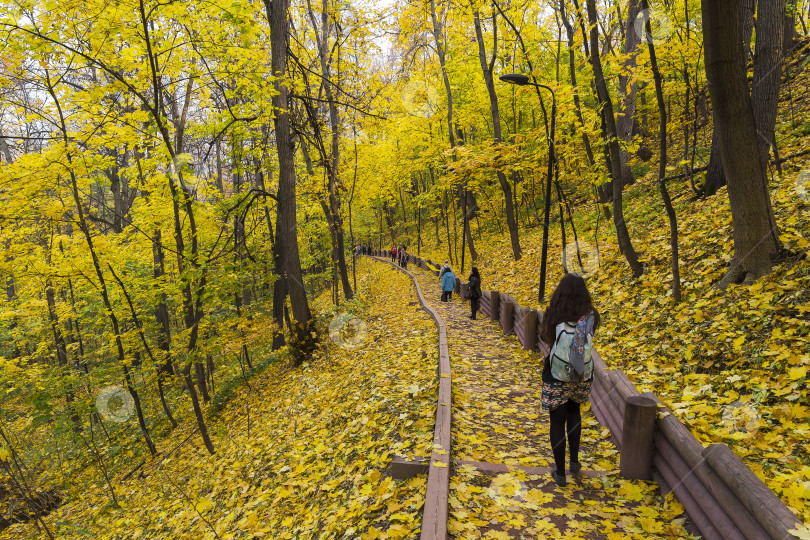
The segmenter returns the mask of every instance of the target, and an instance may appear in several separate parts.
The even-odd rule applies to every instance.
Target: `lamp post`
[[[550,212],[551,187],[554,167],[556,163],[555,140],[556,112],[556,97],[552,88],[548,86],[534,82],[530,82],[529,77],[521,74],[506,74],[499,77],[502,81],[520,86],[534,86],[540,99],[540,88],[548,90],[552,96],[551,129],[547,133],[549,137],[549,153],[547,175],[547,181],[545,197],[543,243],[542,248],[540,278],[538,301],[543,302],[545,295],[546,265],[547,261]],[[545,126],[549,127],[547,121]]]

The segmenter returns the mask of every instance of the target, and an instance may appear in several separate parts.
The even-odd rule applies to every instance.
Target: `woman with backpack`
[[[444,274],[448,271],[450,271],[450,266],[448,261],[445,261],[443,265],[439,274],[440,279],[442,278]]]
[[[541,403],[544,410],[548,410],[550,415],[550,439],[556,468],[550,473],[558,486],[566,486],[565,466],[566,434],[568,442],[570,461],[569,471],[577,474],[581,469],[578,457],[581,434],[581,422],[580,405],[589,399],[593,377],[592,344],[593,335],[600,322],[600,315],[594,306],[584,280],[581,276],[570,273],[563,277],[551,297],[541,323],[541,338],[552,347],[543,362]]]
[[[477,268],[473,267],[470,275],[468,279],[468,291],[471,307],[471,312],[470,319],[476,319],[476,315],[479,309],[480,299],[482,295],[481,286],[481,280],[479,272]]]

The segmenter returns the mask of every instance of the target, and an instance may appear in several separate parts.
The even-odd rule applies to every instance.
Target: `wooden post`
[[[534,350],[537,345],[537,311],[533,309],[526,311],[523,320],[523,326],[525,338],[523,345],[523,349],[527,351]]]
[[[500,297],[500,293],[497,291],[490,291],[490,320],[495,321],[499,320]]]
[[[514,304],[508,301],[503,303],[500,316],[502,329],[503,329],[503,335],[508,335],[512,333],[514,328]]]
[[[657,404],[652,399],[642,396],[628,396],[625,400],[625,405],[622,434],[622,448],[620,458],[620,471],[623,478],[635,480],[651,480],[651,472],[653,452],[653,442],[656,419]]]

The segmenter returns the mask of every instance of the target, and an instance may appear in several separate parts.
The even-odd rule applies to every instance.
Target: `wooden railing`
[[[707,539],[740,539],[759,540],[796,538],[790,531],[801,523],[785,504],[725,444],[702,445],[684,424],[652,393],[641,394],[623,371],[609,368],[594,349],[594,375],[590,404],[598,422],[609,429],[613,442],[622,454],[622,473],[638,467],[639,462],[653,464],[646,474],[656,481],[663,493],[672,492],[683,506],[697,532]],[[539,336],[542,311],[522,307],[511,296],[494,291],[482,291],[481,310],[489,319],[499,321],[504,334],[514,333],[525,350],[537,350],[547,355],[549,348]],[[649,442],[637,439],[646,437],[645,431],[632,423],[636,418],[637,404],[645,399],[655,405],[657,410],[649,430]],[[441,265],[409,254],[409,263],[438,276]],[[465,291],[467,284],[457,278],[456,291]],[[439,317],[425,304],[420,292],[420,301],[435,318]],[[387,252],[377,251],[373,255],[384,258]],[[631,431],[636,437],[622,437]]]

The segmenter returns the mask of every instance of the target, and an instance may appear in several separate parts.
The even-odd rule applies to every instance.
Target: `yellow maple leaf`
[[[788,375],[791,380],[798,380],[804,378],[807,374],[807,366],[798,366],[800,367],[790,368],[788,374]]]
[[[641,486],[626,482],[618,490],[618,494],[624,497],[629,500],[634,501],[640,501],[644,496],[644,491]]]

